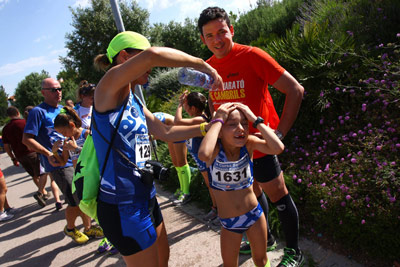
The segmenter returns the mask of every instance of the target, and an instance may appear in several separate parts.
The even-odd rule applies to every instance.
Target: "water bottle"
[[[182,84],[191,86],[202,87],[206,89],[210,90],[214,81],[212,77],[209,75],[199,71],[189,68],[181,68],[178,73],[178,81]]]

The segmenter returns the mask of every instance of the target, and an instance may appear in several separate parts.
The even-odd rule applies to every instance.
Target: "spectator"
[[[0,171],[0,221],[6,221],[11,219],[15,216],[13,215],[17,213],[21,210],[18,208],[11,208],[8,203],[6,195],[7,191],[7,188],[4,175],[3,174],[1,168]]]
[[[40,163],[36,152],[28,149],[22,142],[23,134],[26,121],[20,117],[20,113],[18,109],[13,106],[7,107],[7,114],[11,121],[5,125],[3,129],[3,138],[4,146],[5,150],[13,162],[14,166],[19,166],[19,162],[32,178],[35,185],[39,188],[39,169]]]
[[[65,101],[65,105],[70,107],[73,108],[74,108],[74,101],[73,103],[72,99],[68,99]]]
[[[65,211],[65,215],[67,224],[64,229],[64,233],[73,239],[76,243],[81,244],[85,243],[89,240],[88,236],[81,232],[75,228],[75,221],[78,216],[87,216],[81,212],[78,205],[79,201],[72,193],[72,181],[74,170],[70,159],[65,166],[60,166],[51,151],[53,144],[58,140],[65,138],[54,130],[54,119],[59,113],[62,107],[59,105],[62,95],[62,89],[59,82],[52,78],[47,78],[42,81],[42,88],[41,92],[44,97],[44,101],[30,111],[24,132],[23,139],[24,144],[36,152],[40,153],[41,159],[46,172],[48,172],[60,188],[68,205]]]
[[[94,95],[95,88],[95,84],[90,84],[85,80],[84,80],[80,82],[80,86],[78,92],[78,97],[80,101],[75,107],[74,107],[78,114],[82,122],[82,127],[86,129],[89,129],[90,127],[92,112],[93,99]]]

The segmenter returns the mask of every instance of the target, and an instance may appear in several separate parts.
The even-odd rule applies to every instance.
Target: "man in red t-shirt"
[[[7,115],[11,119],[9,123],[4,126],[3,131],[3,138],[4,146],[5,150],[10,157],[13,162],[14,166],[19,166],[19,162],[23,166],[26,171],[31,175],[36,186],[38,187],[40,171],[40,162],[36,152],[28,149],[22,142],[22,138],[26,121],[26,120],[21,118],[19,110],[15,106],[11,106],[7,108]]]
[[[249,106],[254,113],[260,116],[259,120],[269,125],[282,140],[292,126],[297,116],[303,96],[304,89],[291,74],[283,68],[267,53],[259,48],[242,45],[233,42],[234,30],[225,11],[217,7],[210,7],[202,11],[198,23],[202,41],[214,55],[206,61],[217,70],[224,82],[224,91],[210,91],[209,95],[215,110],[220,105],[227,102],[240,102]],[[299,222],[297,209],[286,187],[278,159],[276,155],[264,155],[259,152],[254,154],[254,177],[256,181],[253,188],[257,197],[267,217],[268,211],[267,201],[261,190],[260,186],[276,206],[286,239],[286,247],[284,251],[284,256],[279,266],[300,266],[304,264],[304,257],[298,246],[299,232]],[[268,85],[271,85],[282,93],[286,95],[284,108],[280,118],[275,110],[271,96],[268,90]],[[256,129],[251,128],[250,132],[256,134]],[[271,245],[270,239],[267,244]],[[269,239],[274,238],[269,235]]]

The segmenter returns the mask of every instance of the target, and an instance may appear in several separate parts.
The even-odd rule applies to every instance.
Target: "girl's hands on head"
[[[214,116],[213,119],[222,119],[225,123],[229,115],[236,107],[235,103],[224,103],[219,107]]]
[[[243,112],[243,113],[246,117],[250,123],[253,123],[257,118],[248,106],[241,103],[234,103],[237,109]]]

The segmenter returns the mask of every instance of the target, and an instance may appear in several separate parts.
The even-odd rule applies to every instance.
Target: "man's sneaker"
[[[16,214],[20,212],[21,210],[21,208],[8,208],[10,209],[5,209],[6,213],[9,214],[15,215]]]
[[[61,208],[62,210],[62,203],[60,202],[56,202],[55,205],[56,210],[59,211]]]
[[[0,221],[6,221],[11,219],[15,216],[12,214],[8,214],[5,212],[0,212]]]
[[[43,198],[44,200],[48,200],[51,196],[52,195],[51,192],[47,192],[47,194],[43,194]]]
[[[180,198],[179,197],[182,193],[181,189],[179,188],[177,189],[176,190],[174,194],[174,197],[176,198]]]
[[[295,249],[285,247],[284,249],[284,253],[283,257],[281,261],[277,267],[300,267],[304,265],[305,261],[304,257],[301,251],[297,254]]]
[[[269,252],[275,250],[277,246],[277,243],[275,238],[271,233],[269,237],[268,236],[267,245],[267,252]]]
[[[92,225],[90,229],[88,231],[84,231],[84,234],[90,238],[101,239],[99,238],[104,238],[104,234],[102,228],[98,226]]]
[[[244,255],[251,254],[251,250],[250,243],[249,241],[244,241],[243,243],[242,241],[239,252],[241,254],[246,254]]]
[[[214,207],[211,208],[211,209],[203,218],[204,221],[211,221],[218,217],[217,209]]]
[[[44,198],[42,193],[38,192],[36,192],[33,196],[37,201],[39,206],[44,207],[46,206],[46,202]]]
[[[104,237],[99,244],[98,249],[97,247],[97,252],[99,253],[103,253],[110,250],[111,248],[111,246],[107,238],[105,237]]]
[[[272,234],[271,236],[267,242],[267,252],[273,251],[277,247],[277,243],[276,240]],[[250,243],[247,241],[243,242],[242,243],[240,249],[240,254],[251,254],[251,250]]]
[[[184,194],[182,193],[178,198],[177,200],[173,201],[173,204],[179,206],[185,205],[185,204],[191,200],[191,195],[189,194]]]
[[[83,244],[87,242],[88,242],[89,239],[88,236],[87,236],[75,228],[73,230],[69,231],[68,231],[66,226],[65,225],[64,231],[65,235],[66,235],[72,238],[73,241],[79,244]]]

